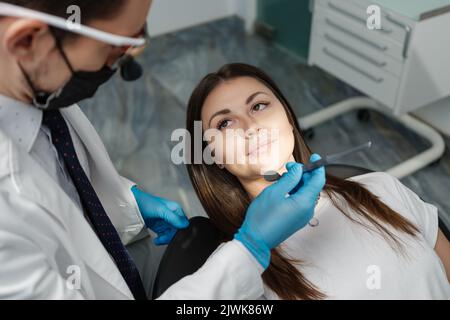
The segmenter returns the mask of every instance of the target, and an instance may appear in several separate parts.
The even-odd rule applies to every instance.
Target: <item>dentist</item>
[[[146,286],[126,246],[139,241],[150,241],[149,228],[158,235],[154,241],[156,245],[169,244],[177,229],[188,227],[188,220],[179,204],[147,193],[117,173],[97,133],[76,103],[93,96],[99,87],[106,82],[118,71],[125,80],[138,80],[142,70],[132,57],[146,46],[146,21],[152,0],[129,1],[123,0],[0,0],[0,299],[147,299]],[[315,202],[325,183],[325,170],[321,168],[312,173],[303,174],[301,164],[291,162],[282,178],[264,191],[250,206],[242,226],[231,241],[220,247],[197,273],[183,279],[167,290],[161,299],[256,299],[263,294],[262,273],[270,263],[270,251],[307,224],[313,214]],[[72,25],[66,21],[67,9],[73,5],[81,9],[82,25]]]

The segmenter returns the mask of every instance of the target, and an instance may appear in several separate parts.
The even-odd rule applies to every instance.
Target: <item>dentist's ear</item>
[[[49,31],[48,25],[39,21],[27,19],[18,19],[7,26],[4,35],[2,44],[6,51],[8,53],[19,61],[24,62],[39,61],[45,59],[48,55],[55,47],[54,40]]]

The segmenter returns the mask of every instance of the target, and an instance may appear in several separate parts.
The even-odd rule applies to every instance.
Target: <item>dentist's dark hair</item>
[[[386,205],[360,183],[342,179],[327,174],[327,181],[324,190],[334,205],[349,219],[353,222],[364,226],[367,230],[381,234],[396,251],[403,252],[404,244],[389,229],[389,227],[414,237],[419,232],[416,226]],[[251,199],[237,178],[226,170],[221,170],[216,164],[210,165],[202,164],[187,164],[187,169],[194,188],[201,202],[212,222],[223,234],[223,241],[230,241],[242,224]],[[244,64],[228,64],[215,73],[207,75],[195,89],[189,101],[187,115],[187,128],[192,137],[195,137],[194,128],[194,121],[201,121],[201,113],[205,101],[214,89],[224,82],[241,77],[250,77],[256,79],[272,91],[283,105],[289,120],[294,129],[295,146],[294,151],[294,157],[297,162],[305,163],[310,159],[311,151],[304,139],[293,110],[281,91],[270,77],[258,68]],[[270,266],[262,275],[264,283],[282,299],[322,299],[326,297],[324,293],[320,292],[303,274],[296,266],[301,266],[303,262],[294,260],[287,256],[280,246],[272,250]],[[194,147],[196,143],[192,143],[191,154],[194,154]],[[205,141],[202,148],[206,148]]]
[[[0,0],[2,2],[27,8],[39,11],[64,18],[67,18],[71,15],[67,13],[67,10],[70,6],[75,5],[81,9],[81,23],[86,24],[95,19],[105,19],[114,18],[120,11],[126,0]],[[65,32],[66,37],[74,36],[73,33]]]

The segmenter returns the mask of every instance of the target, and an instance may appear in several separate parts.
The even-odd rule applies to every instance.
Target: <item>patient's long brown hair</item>
[[[212,222],[223,234],[223,241],[230,240],[241,226],[251,199],[237,178],[226,170],[222,170],[215,164],[211,165],[203,164],[189,164],[187,168],[193,186],[200,200]],[[401,250],[402,245],[400,241],[386,226],[390,225],[396,230],[415,236],[419,230],[407,220],[387,206],[362,185],[356,182],[342,179],[327,174],[327,180],[324,190],[331,200],[334,206],[340,210],[348,219],[382,235],[396,250]],[[187,129],[194,138],[194,121],[201,121],[201,112],[205,101],[211,92],[220,84],[225,81],[240,77],[251,77],[259,81],[271,90],[281,102],[294,129],[295,146],[294,151],[294,157],[297,162],[305,163],[310,159],[311,151],[305,141],[291,106],[273,80],[262,71],[255,67],[244,64],[229,64],[221,68],[218,72],[207,75],[200,83],[194,91],[189,102],[187,114]],[[300,265],[302,261],[297,261],[290,258],[279,247],[272,250],[270,266],[263,274],[263,282],[282,299],[322,299],[326,296],[316,288],[302,273],[295,265]],[[344,208],[349,208],[356,214],[350,215]],[[366,224],[360,219],[354,218],[358,216],[364,218]],[[192,146],[191,155],[195,151]],[[205,141],[202,148],[206,148]]]

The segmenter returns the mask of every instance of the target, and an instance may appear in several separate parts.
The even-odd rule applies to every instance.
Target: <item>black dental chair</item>
[[[211,254],[220,244],[221,240],[218,230],[210,223],[209,219],[202,217],[195,217],[190,220],[190,225],[187,229],[181,230],[177,233],[173,240],[166,250],[160,264],[154,285],[153,296],[154,300],[158,297],[172,285],[184,277],[194,273],[201,267]],[[327,167],[327,173],[344,179],[373,172],[371,170],[345,165],[332,165]],[[448,239],[450,239],[450,231],[440,218],[439,220],[439,227]]]

